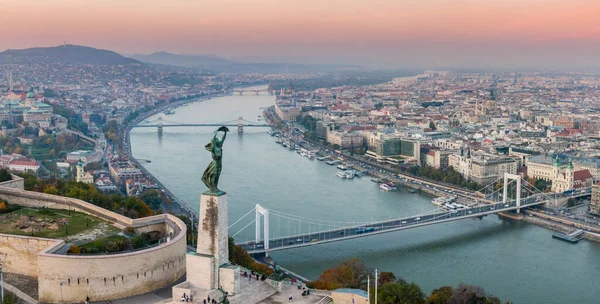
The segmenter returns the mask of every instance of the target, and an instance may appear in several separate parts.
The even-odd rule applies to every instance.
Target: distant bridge
[[[272,95],[273,93],[273,91],[266,89],[234,89],[233,92],[235,93],[239,93],[239,95],[241,95],[245,92],[252,92],[256,94],[257,95],[259,95],[260,92],[270,92],[268,93]]]
[[[237,127],[238,133],[243,133],[244,127],[260,127],[262,128],[271,127],[269,124],[259,123],[246,120],[241,117],[237,118],[239,119],[220,123],[183,123],[168,121],[164,119],[161,116],[156,119],[151,121],[146,121],[140,124],[134,126],[131,128],[157,128],[159,134],[163,133],[162,132],[163,128],[168,127],[213,127],[222,126],[233,127]]]

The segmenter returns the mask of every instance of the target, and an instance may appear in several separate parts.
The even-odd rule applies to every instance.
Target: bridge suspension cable
[[[314,223],[322,223],[320,224],[328,223],[349,224],[369,224],[370,222],[345,221],[331,221],[316,219],[300,216],[290,214],[275,210],[269,209],[269,212],[272,214],[281,216],[289,219]]]
[[[230,237],[234,237],[243,231],[251,225],[255,223],[256,220],[253,220],[237,232]]]
[[[235,225],[243,219],[250,214],[255,211],[256,207],[253,208],[247,213],[243,216],[238,219],[238,220],[233,223],[234,224],[229,225],[228,229],[229,229]]]

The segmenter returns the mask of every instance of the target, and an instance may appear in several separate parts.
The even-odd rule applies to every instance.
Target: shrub
[[[119,252],[124,250],[124,246],[125,244],[123,240],[117,239],[119,240],[110,241],[106,242],[105,247],[106,251],[109,252]]]
[[[0,201],[0,214],[14,212],[12,211],[16,211],[22,208],[21,206],[17,205],[11,205],[4,201]]]
[[[81,248],[77,245],[73,245],[69,248],[68,253],[73,254],[81,254],[82,252],[82,248]]]
[[[142,248],[143,247],[147,245],[147,243],[146,239],[142,236],[136,236],[131,239],[131,243],[134,249]]]
[[[253,261],[249,266],[248,268],[255,271],[256,272],[260,273],[259,274],[268,276],[272,274],[273,274],[274,271],[266,265],[256,262]]]
[[[12,179],[10,172],[6,169],[0,169],[0,182],[8,181]]]

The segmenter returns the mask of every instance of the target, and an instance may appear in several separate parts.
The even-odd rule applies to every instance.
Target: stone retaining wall
[[[103,301],[133,296],[153,291],[166,286],[176,281],[185,274],[185,261],[186,247],[185,224],[174,216],[167,214],[167,220],[178,222],[180,231],[171,241],[149,249],[122,254],[93,256],[59,255],[44,253],[39,254],[39,300],[43,303],[56,303],[60,302],[75,303],[83,302],[88,295],[92,301]],[[61,294],[60,287],[61,281],[63,285]]]
[[[24,188],[24,179],[16,175],[12,174],[11,173],[12,180],[7,181],[3,182],[0,183],[0,187],[11,188],[23,190]]]
[[[44,207],[55,209],[72,210],[92,215],[106,221],[115,223],[122,227],[131,226],[141,231],[147,226],[157,228],[170,234],[169,241],[158,246],[143,250],[119,254],[105,255],[60,255],[52,253],[65,244],[62,240],[58,240],[8,235],[0,235],[0,259],[6,259],[6,271],[38,277],[39,297],[40,303],[83,303],[88,295],[92,301],[105,301],[147,293],[166,286],[176,281],[184,275],[186,270],[186,224],[175,216],[170,214],[164,214],[138,219],[131,219],[81,200],[36,192],[0,187],[0,198],[15,204],[38,208]]]
[[[38,277],[38,253],[51,246],[59,245],[65,243],[61,240],[51,239],[13,235],[4,234],[0,234],[0,261],[3,265],[3,271],[27,276]]]
[[[81,200],[67,197],[17,189],[2,187],[0,187],[0,198],[11,203],[29,207],[38,208],[47,207],[45,208],[71,210],[95,216],[104,220],[124,226],[132,226],[132,219]]]

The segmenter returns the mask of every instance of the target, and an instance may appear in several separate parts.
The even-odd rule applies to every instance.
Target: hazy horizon
[[[112,50],[122,54],[147,54],[162,51],[178,54],[209,54],[232,59],[259,58],[315,64],[349,64],[375,68],[599,68],[600,64],[596,54],[600,49],[600,29],[594,17],[600,9],[600,2],[588,0],[561,1],[553,0],[507,0],[501,1],[453,0],[395,0],[343,0],[315,1],[231,0],[194,2],[175,0],[169,2],[132,0],[125,1],[25,0],[1,4],[5,13],[0,20],[0,50],[59,45],[64,42]]]

